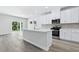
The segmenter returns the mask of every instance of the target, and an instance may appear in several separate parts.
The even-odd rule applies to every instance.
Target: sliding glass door
[[[12,23],[12,31],[20,31],[21,29],[21,27],[20,24],[21,26],[20,22],[14,21]]]

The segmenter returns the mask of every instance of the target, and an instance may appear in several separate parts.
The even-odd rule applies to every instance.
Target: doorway
[[[20,31],[20,22],[14,21],[12,23],[12,31]]]
[[[12,24],[12,36],[19,39],[23,39],[23,31],[22,33],[23,27],[23,22],[13,21]]]

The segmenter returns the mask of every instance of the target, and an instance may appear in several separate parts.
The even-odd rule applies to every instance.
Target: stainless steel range
[[[51,28],[52,32],[52,36],[57,37],[55,38],[59,38],[60,34],[59,36],[60,32],[60,30],[61,26],[55,24],[60,24],[60,19],[54,19],[56,20],[52,20],[52,24],[54,24],[56,25]]]

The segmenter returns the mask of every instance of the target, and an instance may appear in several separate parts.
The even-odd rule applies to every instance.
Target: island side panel
[[[45,50],[48,50],[47,41],[47,32],[43,32],[33,31],[32,31],[27,30],[23,31],[24,40],[36,46]]]

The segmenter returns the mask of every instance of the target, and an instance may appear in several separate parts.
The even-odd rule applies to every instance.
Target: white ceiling
[[[0,6],[0,13],[2,13],[15,16],[24,17],[26,18],[31,17],[37,15],[39,15],[46,12],[53,11],[53,12],[59,10],[60,10],[61,7],[64,7],[62,6],[47,6],[49,7],[43,6]]]

